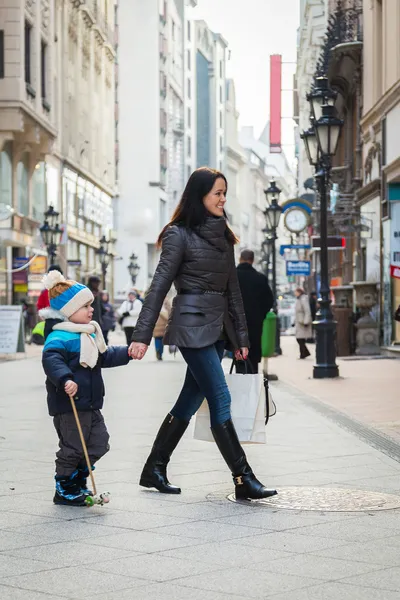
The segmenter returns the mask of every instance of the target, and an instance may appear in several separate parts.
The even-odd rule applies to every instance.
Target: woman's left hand
[[[247,347],[243,347],[235,351],[235,359],[238,360],[247,360],[249,351]]]
[[[128,350],[128,353],[132,359],[137,360],[141,360],[145,355],[147,351],[148,347],[147,345],[142,343],[132,342]]]

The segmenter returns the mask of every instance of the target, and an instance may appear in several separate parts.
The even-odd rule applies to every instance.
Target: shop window
[[[29,183],[28,164],[29,156],[26,152],[22,157],[17,166],[17,210],[21,215],[29,216],[29,193],[28,191]]]
[[[0,203],[7,205],[12,206],[12,162],[11,143],[7,143],[4,148],[0,155]]]

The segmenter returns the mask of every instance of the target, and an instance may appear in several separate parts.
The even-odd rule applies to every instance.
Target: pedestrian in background
[[[119,308],[118,313],[120,317],[119,321],[122,329],[123,329],[126,337],[127,344],[130,344],[132,340],[132,335],[142,308],[143,304],[138,298],[138,296],[135,290],[131,290],[128,295],[128,299],[123,302]]]
[[[37,312],[50,306],[49,295],[47,288],[44,288],[41,292],[38,298],[37,303]],[[51,265],[48,270],[48,272],[50,272],[54,270],[59,272],[63,275],[63,272],[59,265]]]
[[[66,280],[59,272],[55,271],[45,276],[44,283],[49,291],[50,307],[41,311],[41,315],[45,320],[45,344],[42,357],[43,368],[47,377],[46,382],[48,409],[59,438],[59,449],[56,455],[56,489],[53,501],[57,504],[76,506],[85,506],[86,497],[93,494],[87,487],[88,468],[85,463],[84,455],[69,396],[74,397],[90,460],[93,466],[109,449],[109,435],[101,412],[104,398],[104,386],[101,369],[125,365],[129,363],[128,346],[107,347],[99,325],[92,320],[94,312],[92,304],[94,299],[92,292],[86,286],[74,281]]]
[[[94,298],[92,306],[93,308],[93,320],[97,322],[101,328],[103,325],[102,320],[105,312],[101,298],[100,286],[101,280],[97,275],[89,277],[87,286],[92,293]]]
[[[153,334],[154,341],[155,343],[156,357],[158,361],[162,360],[164,348],[164,343],[163,339],[166,332],[167,325],[169,317],[171,310],[171,306],[169,301],[165,298],[158,320],[157,320]]]
[[[165,337],[165,343],[177,345],[187,365],[186,377],[178,400],[161,425],[141,475],[140,486],[158,489],[161,493],[178,494],[182,491],[168,482],[167,465],[172,454],[187,428],[192,417],[206,398],[210,411],[212,433],[218,447],[233,476],[236,497],[242,499],[264,498],[275,494],[276,490],[268,490],[254,475],[239,441],[231,416],[231,398],[221,363],[226,339],[232,344],[237,360],[247,359],[249,345],[246,321],[234,260],[234,245],[238,240],[227,224],[225,210],[227,182],[223,173],[203,166],[192,173],[170,223],[165,226],[158,239],[161,255],[153,280],[134,331],[130,352],[132,358],[141,360],[146,353],[165,298],[173,282],[177,293]]]
[[[274,298],[266,276],[259,272],[253,267],[254,261],[254,252],[247,249],[241,252],[240,259],[240,263],[237,268],[238,278],[243,301],[249,335],[250,345],[248,359],[251,365],[253,374],[258,374],[259,364],[261,360],[261,343],[263,324],[267,314],[273,308]],[[237,372],[244,372],[244,365],[240,361],[237,365]]]
[[[299,345],[300,353],[300,358],[304,359],[311,355],[306,345],[306,340],[312,336],[312,319],[309,299],[302,288],[297,288],[295,291],[296,300],[295,309],[295,333],[296,339]]]
[[[109,300],[110,300],[109,294],[106,289],[102,291],[101,298],[104,311],[102,322],[102,330],[103,334],[106,344],[108,344],[108,338],[109,332],[115,330],[116,320],[114,309],[112,305]]]

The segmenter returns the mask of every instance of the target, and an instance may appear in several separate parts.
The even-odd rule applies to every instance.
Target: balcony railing
[[[325,38],[321,54],[316,69],[316,77],[328,74],[329,65],[332,55],[334,49],[342,44],[349,44],[354,42],[363,43],[363,5],[362,0],[338,0],[335,10],[329,19]]]

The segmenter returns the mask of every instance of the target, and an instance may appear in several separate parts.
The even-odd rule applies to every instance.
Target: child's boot
[[[89,476],[89,471],[87,467],[88,466],[84,466],[78,465],[78,474],[76,479],[77,483],[80,487],[80,488],[82,494],[93,496],[93,491],[89,490],[87,486],[87,479]],[[93,472],[95,468],[96,467],[92,465],[91,468]]]
[[[56,491],[53,500],[54,504],[59,504],[73,506],[86,506],[85,502],[87,495],[82,493],[78,478],[78,469],[71,476],[55,476],[56,486]]]

